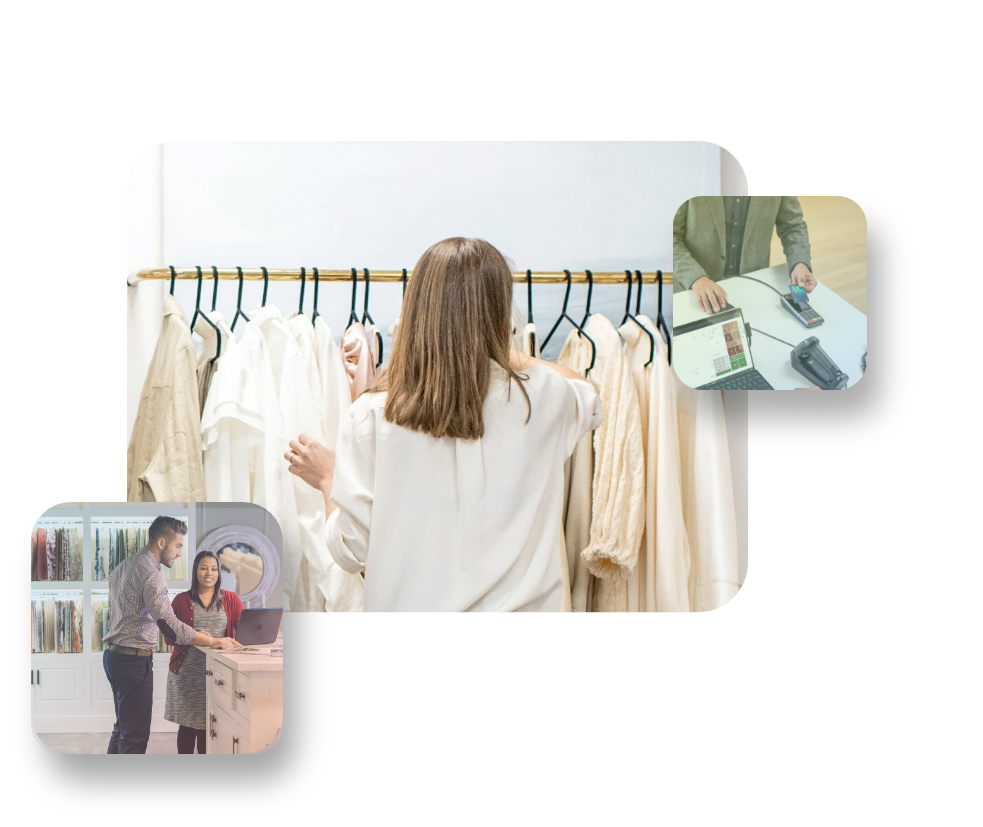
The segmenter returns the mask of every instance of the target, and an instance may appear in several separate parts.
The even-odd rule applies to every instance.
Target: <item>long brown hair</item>
[[[503,255],[486,240],[455,237],[435,243],[421,256],[408,283],[389,363],[368,391],[388,391],[384,412],[386,421],[437,437],[476,439],[485,433],[482,413],[489,386],[492,361],[500,365],[519,386],[531,411],[530,401],[519,374],[510,366],[512,289],[512,271]]]
[[[198,553],[194,560],[192,570],[191,587],[188,592],[192,601],[196,602],[203,607],[206,611],[210,611],[217,602],[221,601],[223,591],[221,588],[221,564],[216,552],[205,550]],[[206,556],[214,559],[218,568],[214,590],[209,604],[206,608],[203,603],[199,593],[199,587],[197,570],[200,563]]]

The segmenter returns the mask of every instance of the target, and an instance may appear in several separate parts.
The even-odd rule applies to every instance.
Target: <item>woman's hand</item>
[[[242,644],[231,638],[223,637],[214,639],[211,645],[211,649],[224,650],[243,648]]]
[[[335,463],[335,452],[321,444],[309,436],[302,434],[295,440],[289,441],[290,450],[283,455],[289,464],[289,471],[303,480],[316,489],[323,491],[330,486],[333,479]]]

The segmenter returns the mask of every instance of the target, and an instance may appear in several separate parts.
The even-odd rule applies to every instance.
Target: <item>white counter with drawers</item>
[[[260,752],[275,741],[282,726],[283,714],[283,658],[270,656],[269,649],[282,646],[282,638],[278,638],[277,643],[259,647],[260,652],[238,655],[199,646],[206,656],[206,753],[211,754],[243,754]]]

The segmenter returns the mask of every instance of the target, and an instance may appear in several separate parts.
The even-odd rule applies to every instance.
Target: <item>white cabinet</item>
[[[207,752],[214,754],[246,754],[261,751],[274,742],[282,725],[283,703],[282,660],[274,671],[239,671],[249,666],[248,662],[239,662],[235,656],[225,656],[226,663],[221,663],[211,650],[206,650],[206,689],[208,724]],[[267,660],[263,665],[268,668],[270,664]]]
[[[250,731],[248,726],[244,726],[240,721],[236,721],[236,737],[234,746],[236,754],[244,754],[246,750],[244,745],[251,745]]]
[[[206,750],[207,754],[233,754],[236,743],[236,725],[231,715],[213,701],[209,701],[207,705],[207,735]]]
[[[34,663],[34,709],[39,712],[60,709],[80,709],[84,706],[83,685],[84,663],[80,656],[70,661],[64,655],[62,662]]]

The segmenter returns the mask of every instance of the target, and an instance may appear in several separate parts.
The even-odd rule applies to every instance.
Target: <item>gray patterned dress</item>
[[[206,655],[193,645],[187,652],[178,673],[168,671],[164,719],[179,725],[196,729],[206,729],[206,680],[205,671]],[[225,637],[227,630],[227,617],[220,598],[210,612],[206,612],[201,606],[193,602],[194,616],[193,628],[197,631],[206,631],[214,637]]]

